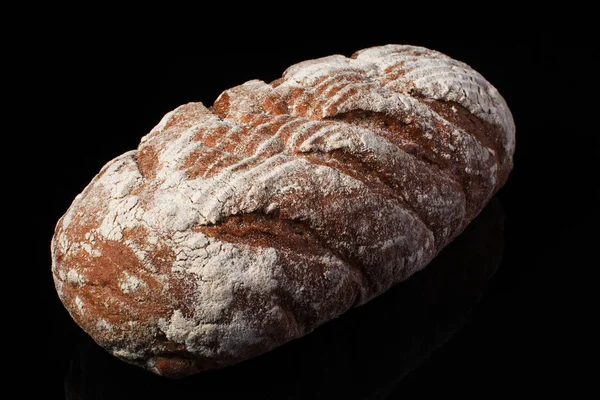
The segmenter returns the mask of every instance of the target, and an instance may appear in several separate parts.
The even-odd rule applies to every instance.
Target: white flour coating
[[[143,179],[137,168],[134,160],[135,152],[128,152],[116,159],[105,172],[98,184],[103,186],[105,190],[110,196],[105,217],[96,232],[107,240],[119,241],[123,239],[123,230],[137,227],[139,223],[139,219],[142,218],[143,210],[139,205],[138,196],[128,194],[135,188],[142,184]]]
[[[255,293],[268,293],[276,289],[277,283],[274,277],[277,273],[278,263],[278,255],[276,250],[271,248],[261,249],[253,249],[248,246],[242,246],[220,241],[206,236],[200,232],[192,232],[186,235],[179,232],[173,236],[173,244],[176,249],[177,259],[173,265],[173,270],[185,272],[194,277],[199,284],[192,303],[196,305],[195,314],[196,323],[217,321],[233,299],[233,294],[237,287],[242,287]]]
[[[419,93],[432,99],[457,102],[479,117],[486,121],[500,125],[506,132],[506,147],[508,152],[514,151],[514,125],[511,113],[505,101],[496,89],[478,73],[465,64],[436,51],[416,46],[387,45],[358,51],[355,60],[338,55],[302,62],[287,69],[284,75],[286,79],[284,85],[311,85],[320,78],[345,71],[351,74],[360,74],[376,80],[378,76],[384,76],[383,71],[394,68],[406,71],[385,86],[401,92],[416,89]],[[330,100],[335,101],[335,97]]]
[[[112,324],[109,323],[109,322],[102,318],[100,318],[97,322],[97,324],[96,325],[99,330],[102,330],[112,332],[115,330]]]
[[[139,299],[154,289],[151,300],[171,301],[168,314],[113,325],[102,317],[89,323],[121,359],[143,361],[147,368],[161,372],[153,355],[165,350],[159,347],[141,350],[123,340],[129,331],[143,330],[144,337],[161,334],[193,355],[204,357],[235,359],[252,346],[267,349],[302,335],[353,306],[361,304],[425,266],[467,223],[467,183],[456,182],[461,173],[478,182],[482,204],[497,190],[498,168],[495,151],[429,107],[428,101],[437,100],[457,102],[476,116],[503,129],[502,144],[507,155],[514,151],[514,125],[508,107],[495,88],[471,68],[438,52],[411,46],[386,46],[360,51],[354,59],[338,55],[300,63],[287,69],[277,86],[254,80],[224,92],[215,104],[227,102],[226,116],[220,116],[198,103],[189,103],[169,112],[141,142],[140,147],[111,161],[74,202],[60,222],[52,244],[54,277],[59,294],[73,315],[84,319],[90,297],[71,295],[68,289],[87,286],[92,265],[104,256],[102,245],[116,242],[126,247],[140,264],[140,271],[124,270],[112,277],[121,296],[105,303],[123,305],[135,315]],[[282,218],[319,245],[319,254],[289,254],[289,250],[210,236],[206,230],[233,217],[251,214]],[[420,138],[397,137],[374,123],[347,122],[339,117],[357,111],[389,116],[400,123],[417,127]],[[139,160],[147,149],[156,157],[150,174],[143,171]],[[283,113],[265,110],[268,98],[286,99]],[[410,151],[414,148],[429,152],[440,163],[450,161],[450,166],[443,168]],[[353,163],[345,164],[327,157],[335,152],[352,158]],[[320,318],[305,326],[296,310]],[[311,278],[300,282],[289,277],[286,268]],[[371,172],[354,174],[344,171],[356,164]],[[187,288],[175,299],[171,291],[181,282]],[[71,265],[70,257],[86,260],[80,265]],[[151,288],[148,276],[160,284],[160,289]],[[202,166],[200,173],[192,174],[193,167]],[[159,256],[166,247],[168,255]]]
[[[415,89],[419,93],[431,99],[457,102],[482,119],[500,125],[507,133],[504,144],[508,152],[514,151],[514,125],[508,107],[495,88],[469,67],[437,52],[410,46],[388,46],[358,52],[357,59],[345,59],[341,56],[328,57],[299,64],[288,69],[284,75],[287,79],[280,87],[311,87],[323,76],[333,76],[314,86],[314,90],[323,90],[326,86],[325,94],[335,88],[338,91],[323,104],[316,102],[320,110],[319,114],[322,119],[354,110],[365,110],[392,116],[406,123],[418,123],[427,139],[442,138],[441,143],[445,148],[432,148],[445,159],[453,158],[464,163],[475,164],[487,159],[489,150],[461,128],[443,118],[413,96],[411,90]],[[430,64],[435,64],[433,70],[453,68],[457,73],[451,77],[435,75],[436,79],[427,81],[435,85],[431,87],[423,84],[415,88],[407,75],[423,75],[432,70]],[[389,76],[381,72],[397,65],[409,71],[406,75],[402,75],[382,86],[379,82]],[[406,51],[417,51],[426,52],[426,57],[418,57],[407,55]],[[447,130],[439,130],[438,125],[446,126]],[[458,90],[462,96],[452,96]],[[480,168],[470,168],[480,174]],[[353,93],[341,102],[339,101],[350,93]],[[353,79],[338,79],[341,76]],[[353,66],[352,73],[346,72]],[[458,65],[464,66],[458,72]],[[295,111],[297,101],[291,111]],[[355,82],[358,75],[360,82]],[[409,63],[407,59],[414,60]]]
[[[66,277],[68,282],[75,285],[81,285],[85,283],[85,278],[74,269],[70,269],[67,274]]]
[[[84,309],[84,304],[82,300],[78,297],[75,297],[75,302],[76,306],[79,311],[79,312],[83,313],[84,312],[83,307]]]
[[[124,271],[124,279],[121,281],[120,286],[121,290],[125,293],[135,292],[142,288],[148,286],[145,282],[136,276],[128,273]]]
[[[514,138],[515,128],[511,113],[505,101],[499,93],[497,89],[488,82],[477,72],[464,63],[453,59],[439,52],[416,46],[405,46],[389,45],[362,50],[358,52],[357,61],[372,63],[382,70],[397,67],[407,72],[387,85],[402,89],[412,86],[423,95],[437,100],[452,101],[456,102],[467,108],[470,112],[484,120],[501,126],[506,133],[504,145],[510,154],[514,150],[515,142]]]
[[[317,59],[301,62],[290,67],[285,71],[283,75],[285,79],[284,85],[293,84],[302,84],[313,85],[320,78],[325,78],[329,77],[333,74],[341,71],[345,71],[349,74],[363,74],[367,76],[372,77],[377,74],[377,65],[370,62],[366,63],[339,55],[333,55]]]

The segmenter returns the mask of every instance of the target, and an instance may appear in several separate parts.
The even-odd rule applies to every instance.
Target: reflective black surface
[[[35,181],[26,176],[35,205],[26,212],[34,221],[24,225],[33,232],[32,268],[15,268],[23,275],[6,283],[17,291],[9,305],[28,320],[23,326],[8,318],[11,337],[5,346],[15,348],[19,354],[9,360],[24,364],[10,368],[28,381],[19,387],[21,398],[66,399],[220,399],[244,397],[274,399],[386,399],[505,396],[555,394],[561,389],[574,399],[584,380],[580,360],[592,357],[582,322],[593,320],[598,312],[586,310],[595,291],[583,290],[584,284],[597,282],[584,277],[598,265],[598,148],[595,92],[591,89],[596,61],[593,46],[583,46],[581,38],[541,32],[510,38],[504,32],[483,28],[477,36],[459,37],[450,30],[441,36],[427,39],[417,33],[388,35],[372,39],[287,40],[285,44],[245,35],[234,42],[215,39],[186,52],[161,48],[148,54],[115,53],[111,47],[53,45],[33,65],[47,65],[31,77],[39,82],[26,103],[29,117],[18,121],[24,126],[34,119],[42,122],[33,146],[28,142],[25,160],[36,165]],[[262,356],[230,368],[175,381],[163,379],[119,361],[96,346],[72,321],[55,294],[50,271],[49,245],[54,225],[75,197],[109,159],[134,148],[166,112],[188,101],[201,101],[208,106],[225,89],[252,79],[274,80],[292,63],[336,53],[348,55],[358,49],[385,43],[410,43],[437,49],[472,66],[497,87],[513,113],[517,129],[516,163],[507,183],[477,220],[426,269],[364,306],[351,311],[303,338]]]
[[[465,323],[500,264],[504,242],[504,214],[499,201],[495,198],[460,237],[440,253],[428,267],[369,303],[351,311],[315,330],[312,334],[283,346],[270,353],[225,369],[204,373],[177,381],[161,378],[124,363],[102,350],[85,335],[77,338],[77,348],[70,361],[65,383],[66,399],[75,399],[190,398],[200,395],[223,399],[245,396],[261,399],[312,399],[316,398],[381,399],[393,393],[400,381],[454,335]]]

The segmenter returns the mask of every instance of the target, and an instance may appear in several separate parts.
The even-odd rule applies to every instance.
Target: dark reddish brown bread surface
[[[76,199],[57,225],[52,244],[54,280],[58,294],[72,317],[94,340],[117,357],[162,375],[179,377],[232,364],[260,354],[311,331],[317,326],[371,299],[422,268],[476,216],[506,180],[511,169],[515,129],[510,110],[496,89],[471,68],[438,52],[414,46],[389,45],[362,50],[348,58],[338,55],[299,63],[287,69],[282,78],[269,84],[255,80],[223,92],[210,109],[199,103],[188,103],[167,114],[135,149],[109,162]]]

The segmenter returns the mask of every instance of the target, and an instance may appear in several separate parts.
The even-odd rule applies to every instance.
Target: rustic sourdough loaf
[[[508,178],[515,146],[515,129],[511,113],[497,90],[467,65],[438,52],[415,46],[390,45],[361,50],[349,58],[337,55],[299,63],[287,69],[281,78],[271,83],[254,80],[223,92],[211,108],[192,102],[169,112],[135,149],[107,163],[58,222],[52,244],[54,282],[60,298],[75,321],[102,346],[115,356],[161,375],[179,377],[240,362],[306,334],[319,325],[367,301],[422,268],[473,219]]]

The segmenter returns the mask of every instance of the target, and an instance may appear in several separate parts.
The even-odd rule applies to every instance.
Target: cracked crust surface
[[[421,269],[473,219],[508,178],[514,150],[514,124],[509,109],[495,88],[471,68],[438,52],[414,46],[390,45],[361,50],[349,58],[338,55],[300,63],[288,68],[280,79],[269,84],[255,80],[223,92],[210,109],[199,103],[188,103],[167,114],[135,149],[109,162],[76,199],[57,225],[52,244],[54,280],[60,298],[76,322],[100,344],[117,357],[162,375],[180,377],[206,369],[223,367],[257,355],[310,332],[319,325],[372,298]]]

